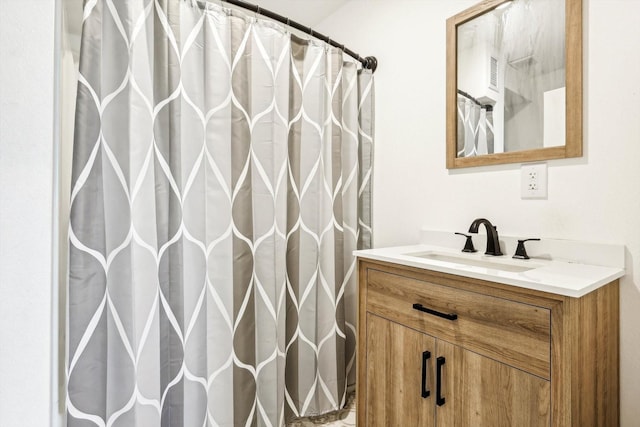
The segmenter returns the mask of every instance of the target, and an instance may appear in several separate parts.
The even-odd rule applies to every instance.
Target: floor
[[[287,427],[356,427],[356,415],[355,402],[351,401],[345,409],[336,413],[327,416],[333,419],[333,421],[328,421],[324,422],[320,419],[312,420],[300,420],[287,425]]]
[[[324,424],[324,426],[329,427],[356,427],[356,418],[355,407],[354,405],[347,414],[346,418],[336,421]]]

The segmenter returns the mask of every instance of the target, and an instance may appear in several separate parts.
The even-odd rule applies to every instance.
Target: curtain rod
[[[458,88],[457,93],[470,100],[482,108],[484,108],[488,111],[492,111],[493,110],[493,106],[489,104],[484,104],[480,103],[477,99],[473,97],[469,94],[459,89]]]
[[[342,45],[339,44],[323,34],[316,32],[310,27],[305,26],[288,18],[256,5],[240,0],[220,0],[223,2],[232,4],[241,8],[246,9],[255,13],[269,18],[284,24],[325,42],[334,47],[341,49],[347,54],[360,62],[364,68],[375,72],[378,63],[376,58],[373,56],[362,57],[358,54]]]

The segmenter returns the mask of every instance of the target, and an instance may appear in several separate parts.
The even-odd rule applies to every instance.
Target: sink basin
[[[523,265],[524,261],[516,261],[508,262],[508,260],[502,260],[498,261],[488,257],[479,258],[470,256],[458,255],[447,253],[436,252],[430,251],[431,252],[409,253],[404,255],[409,256],[450,263],[466,266],[480,267],[484,268],[509,272],[525,272],[540,267],[540,265],[530,264]]]

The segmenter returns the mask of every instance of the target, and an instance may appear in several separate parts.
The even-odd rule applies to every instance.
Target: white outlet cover
[[[521,166],[521,199],[547,199],[547,163],[541,163],[539,164],[527,164]]]

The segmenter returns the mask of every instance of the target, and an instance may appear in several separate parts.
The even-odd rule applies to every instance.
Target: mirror
[[[485,0],[480,3],[452,17],[447,20],[447,85],[446,89],[447,127],[447,168],[456,168],[577,157],[582,156],[582,0]]]

